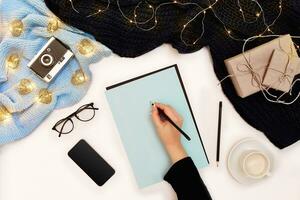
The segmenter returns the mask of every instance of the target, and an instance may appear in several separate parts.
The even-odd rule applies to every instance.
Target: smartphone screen
[[[85,140],[81,140],[68,152],[68,156],[86,173],[96,184],[100,186],[104,185],[106,181],[107,181],[115,174],[115,170],[93,149]]]

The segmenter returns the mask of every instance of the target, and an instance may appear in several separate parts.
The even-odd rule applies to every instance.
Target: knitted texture
[[[60,18],[65,22],[93,34],[97,39],[98,41],[102,41],[115,53],[121,56],[128,57],[135,57],[143,54],[157,47],[164,43],[168,43],[172,44],[174,48],[178,49],[180,53],[196,51],[206,43],[202,44],[205,40],[201,41],[199,45],[194,47],[186,47],[180,40],[180,30],[178,26],[180,23],[181,27],[183,23],[194,11],[192,6],[182,7],[178,10],[178,6],[171,5],[157,13],[159,22],[157,27],[151,31],[146,32],[137,28],[122,17],[117,5],[116,0],[111,1],[109,9],[101,14],[87,18],[88,15],[97,11],[97,8],[104,8],[107,4],[107,0],[97,0],[79,1],[73,0],[73,4],[76,10],[80,12],[79,14],[73,10],[69,0],[45,0],[47,6]],[[140,0],[119,0],[120,4],[123,11],[128,17],[133,18],[133,10],[134,8]],[[138,14],[144,19],[151,17],[152,13],[150,9],[144,8],[142,13]],[[154,5],[164,2],[171,2],[168,0],[152,0],[148,2]],[[200,30],[195,27],[195,31],[200,34]],[[145,25],[141,27],[146,28],[150,26]],[[151,27],[154,23],[149,23]]]
[[[42,0],[2,0],[0,6],[0,13],[3,23],[1,27],[1,31],[5,30],[4,37],[0,44],[0,119],[7,115],[7,120],[0,120],[0,145],[25,137],[30,133],[55,109],[70,106],[78,102],[86,93],[90,84],[91,76],[89,65],[98,61],[105,57],[110,55],[111,51],[103,45],[93,40],[93,37],[83,32],[60,23],[57,30],[55,22],[53,31],[49,25],[54,16],[48,9]],[[59,73],[52,82],[46,83],[31,71],[27,66],[28,63],[47,42],[52,35],[71,48],[75,56],[71,60]],[[91,55],[83,55],[79,50],[78,46],[81,41],[90,41],[95,50]],[[8,57],[14,53],[20,55],[20,59],[19,66],[15,69],[8,68]],[[30,80],[33,91],[29,92],[20,87],[20,82],[25,79]],[[84,72],[78,75],[84,74],[85,81],[72,84],[72,77],[74,82],[75,75],[77,71]],[[20,26],[14,29],[12,25],[15,20],[20,20],[23,25],[23,30],[13,36],[13,31],[22,30]],[[44,90],[51,93],[40,93]]]
[[[191,19],[198,10],[193,6],[184,6],[176,5],[164,6],[157,14],[158,24],[156,28],[150,31],[145,32],[137,28],[122,17],[117,7],[116,0],[112,0],[109,9],[100,14],[87,18],[88,14],[95,13],[95,8],[103,8],[107,5],[107,0],[72,1],[79,13],[73,11],[69,0],[45,0],[48,7],[59,17],[65,22],[90,33],[120,56],[135,57],[143,54],[155,48],[163,43],[169,43],[181,53],[189,53],[200,49],[204,46],[208,45],[211,51],[215,72],[219,80],[223,79],[228,73],[224,64],[224,60],[241,53],[243,42],[234,40],[229,38],[221,22],[216,18],[211,10],[207,10],[205,22],[205,31],[201,40],[195,46],[188,46],[184,45],[180,38],[180,32],[184,23]],[[222,84],[222,89],[240,115],[251,125],[261,131],[279,148],[283,148],[292,144],[300,139],[300,100],[289,106],[271,103],[266,100],[261,93],[257,93],[246,98],[242,99],[236,93],[231,80],[225,80]],[[260,33],[265,29],[261,18],[254,23],[245,24],[239,10],[236,0],[219,1],[213,8],[221,20],[223,21],[236,37],[247,38]],[[271,28],[275,34],[284,34],[299,35],[300,31],[300,0],[283,0],[282,5],[283,11],[281,16]],[[276,17],[279,11],[279,0],[267,0],[263,1],[259,1],[263,8],[267,23],[271,24]],[[201,15],[191,25],[184,34],[184,38],[191,41],[195,40],[201,33],[202,29],[201,20]],[[240,0],[249,21],[253,20],[253,13],[257,12],[258,8],[253,1],[245,0]],[[129,1],[121,0],[121,7],[125,14],[132,18],[134,8],[140,0],[133,0]],[[259,38],[248,44],[247,49],[260,45],[274,38],[263,39]],[[151,16],[151,9],[144,9],[142,17],[146,19]],[[163,2],[171,2],[169,1],[148,0],[148,2],[154,7]],[[208,1],[194,0],[205,8]],[[299,84],[293,89],[295,95],[300,91]]]

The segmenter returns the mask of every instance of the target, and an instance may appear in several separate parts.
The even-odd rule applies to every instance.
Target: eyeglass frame
[[[100,109],[94,107],[94,103],[93,102],[88,104],[83,105],[77,109],[77,110],[68,116],[56,122],[52,129],[53,130],[59,133],[58,137],[61,137],[61,135],[65,135],[71,133],[74,129],[74,123],[72,119],[74,117],[78,119],[78,120],[82,122],[86,122],[90,121],[94,118],[96,113],[95,111]],[[86,120],[82,120],[78,115],[78,114],[87,109],[89,109],[93,110],[93,115],[90,119]],[[72,124],[72,129],[70,131],[66,132],[62,132],[65,125],[69,120]],[[63,122],[63,124],[60,130],[57,129],[57,125],[58,126],[62,124]]]

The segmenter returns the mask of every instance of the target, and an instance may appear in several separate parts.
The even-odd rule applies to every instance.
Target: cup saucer
[[[270,152],[257,140],[253,138],[245,138],[236,143],[231,149],[228,156],[227,163],[227,167],[230,174],[236,181],[242,184],[252,184],[260,181],[266,178],[267,177],[265,177],[261,179],[253,179],[245,175],[240,166],[240,156],[246,151],[253,150],[257,150],[262,152],[267,156],[269,157],[270,161],[270,173],[272,170],[272,156]]]

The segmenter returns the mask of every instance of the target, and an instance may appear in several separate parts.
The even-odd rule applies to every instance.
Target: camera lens
[[[49,54],[45,54],[40,58],[42,59],[40,59],[42,64],[45,66],[50,66],[53,62],[53,57]]]

